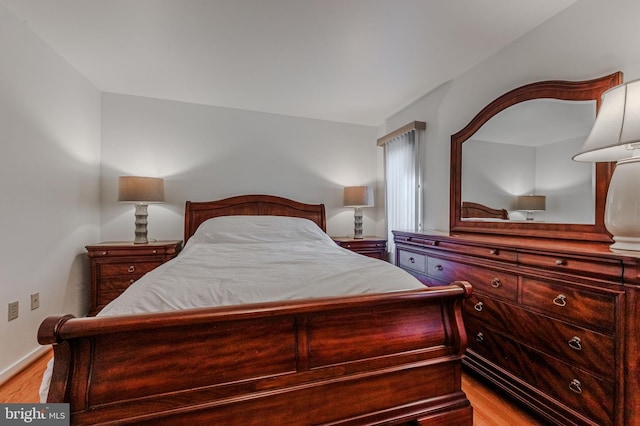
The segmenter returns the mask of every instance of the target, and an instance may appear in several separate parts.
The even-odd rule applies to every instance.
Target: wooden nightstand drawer
[[[383,260],[387,260],[387,240],[384,238],[367,236],[361,239],[357,239],[345,237],[332,237],[333,241],[340,246],[344,248],[363,255]]]
[[[91,301],[89,315],[95,315],[107,304],[117,297],[139,278],[176,256],[181,251],[182,241],[156,241],[145,244],[135,244],[127,242],[110,242],[86,246],[90,263],[91,275]]]
[[[614,295],[581,289],[559,284],[522,277],[522,304],[545,312],[581,326],[612,332],[615,328],[616,300]]]
[[[156,262],[140,262],[130,261],[132,262],[120,263],[105,263],[99,265],[99,273],[101,277],[108,277],[126,275],[134,275],[139,277],[154,269],[163,263],[165,263],[160,261]]]

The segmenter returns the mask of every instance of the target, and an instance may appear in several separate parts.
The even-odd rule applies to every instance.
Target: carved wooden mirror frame
[[[555,80],[538,82],[519,87],[502,95],[483,108],[463,129],[451,136],[450,218],[450,233],[477,233],[582,240],[612,242],[611,238],[604,226],[604,210],[608,186],[615,163],[597,163],[595,169],[595,224],[544,223],[494,222],[463,220],[461,216],[462,204],[461,194],[462,190],[462,145],[484,124],[491,118],[503,110],[515,104],[529,100],[545,98],[574,101],[596,100],[596,112],[600,105],[602,92],[622,83],[623,77],[621,71],[599,78],[586,81],[565,81]]]

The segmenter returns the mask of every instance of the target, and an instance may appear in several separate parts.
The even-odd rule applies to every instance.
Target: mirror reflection
[[[569,101],[554,99],[534,99],[513,105],[497,114],[489,120],[465,142],[462,151],[462,220],[485,221],[505,221],[527,223],[550,223],[595,224],[595,168],[593,164],[574,162],[571,158],[580,148],[591,129],[596,116],[596,101]]]

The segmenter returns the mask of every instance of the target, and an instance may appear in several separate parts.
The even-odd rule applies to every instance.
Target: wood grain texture
[[[408,268],[412,264],[400,262],[400,266],[426,281],[441,282],[451,278],[464,279],[472,284],[475,293],[465,301],[463,311],[468,343],[464,364],[485,379],[536,411],[548,424],[613,425],[636,425],[640,416],[638,400],[640,369],[639,341],[640,325],[637,320],[640,309],[638,300],[640,259],[636,254],[611,251],[604,243],[471,234],[449,235],[394,231],[398,260],[413,256],[422,256],[427,259],[425,264],[439,266],[434,273],[430,267],[421,271]]]
[[[490,388],[482,381],[468,373],[462,372],[462,389],[470,400],[473,408],[473,426],[540,426],[544,423],[533,417],[505,395]],[[46,364],[52,354],[48,352],[0,387],[0,402],[11,403],[35,403],[39,402],[38,392]]]
[[[178,424],[213,423],[241,419],[247,424],[293,424],[326,423],[363,424],[406,421],[436,414],[456,424],[471,424],[471,407],[461,388],[461,359],[467,342],[462,321],[462,300],[472,293],[467,283],[458,283],[451,286],[432,289],[192,310],[118,317],[72,318],[68,316],[44,320],[39,332],[39,341],[44,344],[54,342],[55,363],[48,402],[70,402],[73,424],[106,423],[117,420]]]

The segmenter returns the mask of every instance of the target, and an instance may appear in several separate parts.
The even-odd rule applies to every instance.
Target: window
[[[421,181],[419,151],[420,143],[420,132],[426,128],[426,122],[413,122],[377,140],[379,146],[384,146],[385,176],[385,207],[388,247],[394,260],[395,247],[391,230],[421,230],[421,219],[422,213],[421,198]]]

